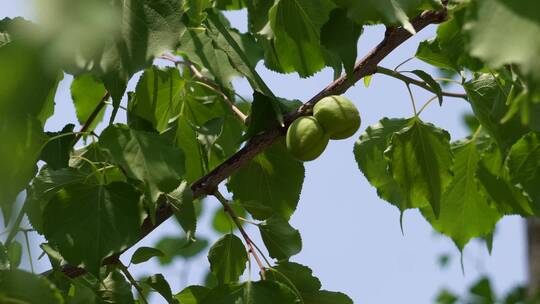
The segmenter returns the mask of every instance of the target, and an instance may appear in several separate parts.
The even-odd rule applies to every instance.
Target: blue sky
[[[354,137],[340,141],[332,141],[323,155],[315,161],[306,163],[306,177],[298,208],[290,223],[302,233],[303,251],[291,260],[310,266],[325,289],[345,292],[357,303],[431,303],[436,292],[443,286],[459,291],[483,274],[491,275],[497,291],[505,291],[526,279],[524,228],[522,220],[517,217],[507,217],[498,224],[493,254],[489,255],[482,243],[472,242],[466,247],[463,258],[465,269],[465,276],[461,270],[458,251],[449,239],[437,235],[417,211],[406,211],[404,218],[404,236],[400,231],[398,210],[380,199],[358,169],[352,153],[353,144],[364,129],[384,117],[411,117],[412,111],[406,88],[401,82],[382,75],[375,75],[368,89],[361,82],[344,94],[356,103],[362,117],[362,128]],[[308,100],[332,80],[332,71],[326,69],[308,79],[301,79],[295,74],[283,75],[268,71],[261,62],[257,68],[270,87],[277,95],[290,99]],[[161,272],[169,279],[175,292],[187,284],[201,283],[203,275],[208,267],[207,257],[203,254],[188,265],[181,261],[175,262],[171,268],[163,269],[155,261],[130,268],[136,276]],[[446,98],[443,108],[434,103],[422,114],[422,118],[449,131],[454,139],[462,138],[467,133],[461,122],[461,115],[471,110],[464,100]],[[69,91],[71,77],[67,76],[61,84],[56,97],[57,104],[55,116],[47,123],[46,128],[55,131],[61,129],[64,123],[76,121]],[[382,62],[382,66],[392,68],[413,55],[419,42],[433,36],[435,28],[430,27],[405,43]],[[20,16],[33,17],[31,0],[0,0],[0,18]],[[359,57],[367,53],[384,36],[384,29],[378,25],[367,28],[359,42]],[[207,228],[212,211],[220,204],[210,198],[203,202],[205,210],[198,233],[213,240],[220,237]],[[152,246],[162,235],[174,235],[178,233],[176,223],[169,221],[139,245]],[[246,28],[246,13],[241,11],[226,14],[234,25],[244,32]],[[452,255],[450,266],[442,270],[437,263],[437,256],[447,253]],[[252,93],[246,81],[236,80],[235,86],[240,94],[248,96]],[[429,67],[418,61],[413,61],[404,68],[433,72]],[[36,264],[37,272],[46,270],[51,266],[43,259]],[[416,100],[423,102],[431,96],[416,89]],[[249,233],[260,243],[257,230],[249,229]],[[35,259],[40,252],[36,244],[31,250]],[[131,251],[123,255],[123,260],[129,260]],[[188,272],[187,282],[180,278]],[[130,83],[131,89],[136,83],[135,77]]]

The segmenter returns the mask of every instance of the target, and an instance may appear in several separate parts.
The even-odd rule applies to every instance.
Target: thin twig
[[[132,286],[137,290],[140,295],[141,298],[144,303],[148,304],[147,300],[146,299],[142,288],[137,282],[131,274],[128,269],[124,264],[119,261],[118,262],[118,266],[122,272],[126,277]]]
[[[220,202],[223,206],[225,210],[229,215],[232,219],[238,228],[242,235],[245,241],[248,246],[248,252],[253,256],[259,267],[262,279],[266,279],[266,273],[265,268],[254,247],[254,243],[253,242],[247,233],[244,229],[235,212],[231,207],[228,201],[220,192],[216,190],[213,194]]]
[[[407,84],[411,84],[422,88],[435,94],[438,94],[427,83],[418,80],[407,76],[395,71],[383,67],[377,66],[377,73],[389,76],[401,80]],[[457,98],[461,98],[467,100],[467,94],[448,92],[443,91],[440,95],[444,96]]]
[[[109,98],[110,96],[109,92],[106,92],[94,109],[93,111],[87,119],[83,126],[81,128],[74,140],[73,145],[75,145],[86,131],[87,131],[97,117],[98,115],[106,104],[106,102]]]
[[[167,55],[165,55],[160,57],[160,58],[171,61],[176,65],[183,65],[188,67],[198,81],[206,87],[210,89],[222,97],[223,99],[231,109],[236,116],[245,124],[247,117],[230,99],[219,87],[218,85],[211,80],[206,77],[196,68],[194,64],[189,61],[183,60],[177,60]]]

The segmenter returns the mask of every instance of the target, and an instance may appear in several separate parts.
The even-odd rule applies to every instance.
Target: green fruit
[[[354,104],[347,98],[340,96],[330,96],[322,99],[314,106],[313,115],[315,117],[331,139],[344,139],[350,137],[359,129],[361,121],[359,113]]]
[[[329,138],[320,124],[314,117],[301,117],[297,119],[289,126],[286,137],[286,144],[289,151],[296,159],[303,161],[309,161],[315,159],[322,154],[329,141]]]

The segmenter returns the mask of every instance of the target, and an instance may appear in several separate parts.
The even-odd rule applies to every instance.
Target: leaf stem
[[[122,272],[126,277],[130,283],[138,292],[139,293],[142,300],[145,304],[149,304],[148,303],[146,299],[142,288],[137,282],[131,274],[128,269],[124,264],[119,261],[118,262],[118,266]]]
[[[22,206],[12,227],[4,244],[7,248],[20,230],[19,227],[24,217],[26,210],[26,201],[25,201]]]
[[[430,98],[420,109],[418,113],[419,116],[425,108],[431,104],[434,100],[438,99],[438,96],[433,96],[435,97]]]
[[[400,80],[404,82],[408,85],[414,85],[422,88],[435,94],[437,94],[427,83],[418,80],[407,76],[401,73],[379,66],[377,68],[377,73],[389,76]],[[442,95],[447,97],[460,98],[467,100],[467,94],[448,92],[442,91]]]
[[[414,96],[411,89],[409,84],[406,84],[406,87],[408,91],[412,105],[413,110],[415,118],[416,117],[418,117],[418,113],[416,108]]]
[[[261,277],[264,281],[266,278],[266,273],[265,268],[255,249],[255,245],[247,233],[243,228],[239,220],[237,215],[234,210],[230,206],[229,202],[217,189],[213,194],[220,202],[223,206],[225,210],[229,215],[237,226],[245,241],[248,246],[248,253],[252,255],[258,265],[260,270]]]
[[[34,267],[32,259],[32,257],[29,240],[28,233],[28,231],[22,230],[24,234],[25,239],[25,243],[27,251],[30,268],[32,273],[35,273]]]

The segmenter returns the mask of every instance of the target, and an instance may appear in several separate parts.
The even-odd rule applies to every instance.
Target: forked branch
[[[362,59],[356,63],[352,79],[348,79],[346,75],[341,76],[318,93],[297,110],[285,116],[285,127],[274,127],[263,133],[254,137],[240,150],[210,172],[191,185],[194,197],[197,198],[214,193],[220,183],[230,176],[238,169],[249,162],[257,155],[269,147],[285,134],[287,128],[296,118],[310,114],[312,108],[318,101],[327,96],[342,94],[362,78],[377,72],[377,65],[395,49],[412,36],[409,32],[401,27],[387,28],[384,39]],[[447,17],[446,8],[439,11],[426,11],[412,20],[411,22],[417,32],[429,25],[443,22]],[[170,205],[164,204],[157,211],[155,222],[152,222],[150,218],[146,218],[142,224],[140,239],[142,239],[174,214]],[[72,277],[85,273],[84,269],[68,266],[63,269],[64,273]],[[115,262],[117,257],[125,251],[125,250],[103,260],[103,264],[107,265]]]

